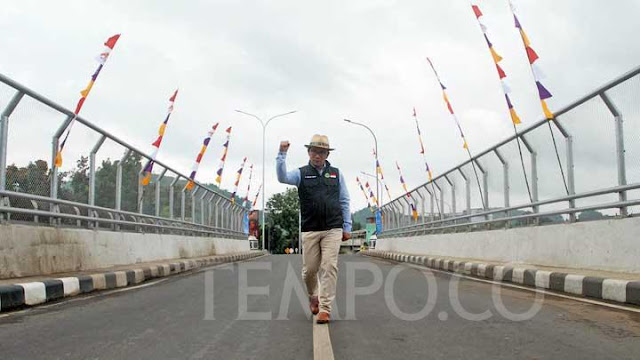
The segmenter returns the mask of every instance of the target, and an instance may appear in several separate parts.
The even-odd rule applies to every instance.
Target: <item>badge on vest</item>
[[[325,178],[330,178],[335,179],[337,178],[337,174],[335,173],[328,174],[330,173],[325,173]]]
[[[317,176],[315,175],[305,175],[305,179],[310,179],[317,178]]]

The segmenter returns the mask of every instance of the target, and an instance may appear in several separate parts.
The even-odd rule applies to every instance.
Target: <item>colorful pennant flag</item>
[[[409,198],[411,197],[408,190],[404,179],[402,173],[401,169],[397,161],[396,162],[396,166],[400,176],[400,181],[407,197]]]
[[[511,90],[506,81],[506,74],[499,63],[503,58],[497,53],[487,34],[487,28],[482,19],[483,15],[478,5],[472,4],[472,9],[476,17],[490,51],[491,55],[496,67],[503,91],[513,124],[520,124],[521,120],[517,114],[510,98],[508,97]]]
[[[79,113],[95,82],[110,54],[117,42],[121,34],[116,34],[108,39],[104,44],[105,47],[99,55],[97,59],[99,65],[91,77],[91,79],[86,87],[80,92],[81,96],[78,102],[72,119],[68,126],[62,142],[60,144],[57,151],[54,165],[58,168],[62,166],[62,154],[63,150],[72,128]]]
[[[458,129],[461,137],[463,141],[463,147],[466,151],[469,157],[470,162],[473,168],[475,177],[483,207],[484,209],[485,205],[484,197],[482,193],[482,189],[480,185],[479,176],[478,177],[476,166],[467,141],[460,124],[454,112],[451,104],[447,95],[446,88],[442,82],[431,60],[428,57],[427,59],[439,83],[442,90],[443,98],[447,108],[452,118],[455,122]]]
[[[384,186],[390,201],[392,200],[391,194],[389,189],[384,179],[383,171],[380,165],[379,160],[379,159],[375,150],[374,148],[373,150],[373,154],[375,158],[376,162],[376,175],[379,174],[380,176],[380,180],[383,185]]]
[[[429,181],[432,181],[433,177],[432,176],[432,172],[429,166],[426,156],[426,154],[418,121],[416,111],[414,106],[413,111],[413,115],[416,125],[420,146],[420,153],[422,154],[424,162],[425,162],[426,170],[428,175]]]
[[[451,104],[447,95],[446,88],[442,82],[430,58],[427,59],[441,87],[444,101],[446,105],[448,110],[451,115],[457,126],[461,137],[463,141],[463,148],[468,150],[468,144],[459,122],[454,112]]]
[[[248,183],[246,196],[244,197],[243,202],[243,206],[246,206],[249,202],[249,197],[251,185],[253,169],[253,164],[251,164],[250,167],[249,179]]]
[[[367,202],[368,207],[373,213],[373,209],[371,205],[369,197],[366,192],[359,178],[357,176],[356,179],[357,183],[363,194],[364,195]]]
[[[410,204],[412,212],[412,217],[414,221],[417,221],[418,219],[418,212],[415,205],[412,203]]]
[[[178,90],[176,89],[174,93],[169,100],[170,105],[169,105],[166,117],[159,129],[157,139],[151,144],[154,148],[151,156],[151,160],[147,164],[144,169],[144,173],[140,183],[144,186],[149,184],[151,178],[153,166],[159,150],[169,119],[173,111],[174,107],[175,100],[177,96]]]
[[[200,151],[197,156],[196,160],[193,166],[192,165],[192,170],[189,179],[185,189],[192,190],[195,184],[194,180],[199,166],[203,157],[205,153],[211,138],[215,132],[219,124],[220,123],[216,123],[212,128],[212,129],[208,131],[207,136],[204,140]]]
[[[379,205],[378,200],[373,192],[371,186],[370,188],[369,182],[366,182],[365,186],[368,191],[369,189],[369,198],[373,200],[374,204],[378,207]]]
[[[404,179],[402,173],[401,169],[397,161],[396,162],[396,166],[400,176],[400,180],[403,188],[405,191],[407,198],[412,199],[413,199],[410,194],[408,190]],[[418,213],[416,207],[414,203],[410,203],[412,213],[412,217],[416,222],[418,219]]]
[[[252,209],[255,208],[260,192],[262,188],[262,184],[261,184],[258,189],[254,200],[252,204]]]
[[[515,26],[519,31],[523,43],[537,88],[543,112],[545,116],[548,120],[552,120],[554,118],[554,114],[549,109],[547,105],[546,100],[552,97],[552,94],[542,85],[541,80],[544,79],[544,75],[536,63],[538,56],[531,46],[530,40],[524,31],[518,18],[516,15],[516,10],[510,0],[509,2],[514,19]]]
[[[220,163],[219,168],[216,173],[217,175],[215,180],[219,188],[221,186],[222,176],[227,155],[230,139],[232,128],[233,127],[230,127],[226,129],[227,136],[224,144],[223,145],[223,152]]]
[[[245,166],[247,159],[245,156],[241,165],[241,166],[237,172],[237,175],[236,180],[234,184],[234,189],[231,195],[231,203],[235,205],[235,198],[241,178],[243,170]]]

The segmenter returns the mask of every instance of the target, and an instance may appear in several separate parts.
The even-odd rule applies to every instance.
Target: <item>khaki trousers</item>
[[[302,234],[303,246],[303,261],[302,276],[307,288],[309,296],[319,296],[319,305],[320,311],[330,313],[332,303],[335,297],[338,268],[338,256],[342,239],[342,228],[330,229],[332,230],[303,232]],[[323,270],[320,274],[320,288],[318,292],[318,274],[319,270]]]

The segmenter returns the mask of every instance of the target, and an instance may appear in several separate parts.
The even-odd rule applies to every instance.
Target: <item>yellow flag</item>
[[[501,62],[502,58],[499,54],[496,53],[492,46],[490,49],[490,51],[495,63]]]
[[[545,117],[549,120],[553,120],[555,116],[554,115],[549,109],[545,101],[543,100],[541,100],[541,102],[543,110]]]
[[[516,125],[521,123],[521,121],[516,112],[513,108],[511,110],[510,108],[510,113],[512,121]]]

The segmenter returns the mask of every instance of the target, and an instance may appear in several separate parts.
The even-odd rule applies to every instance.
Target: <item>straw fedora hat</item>
[[[336,150],[332,148],[330,148],[328,137],[325,135],[314,134],[312,138],[309,144],[310,145],[305,145],[305,147],[310,148],[312,147],[324,149],[331,151]]]

